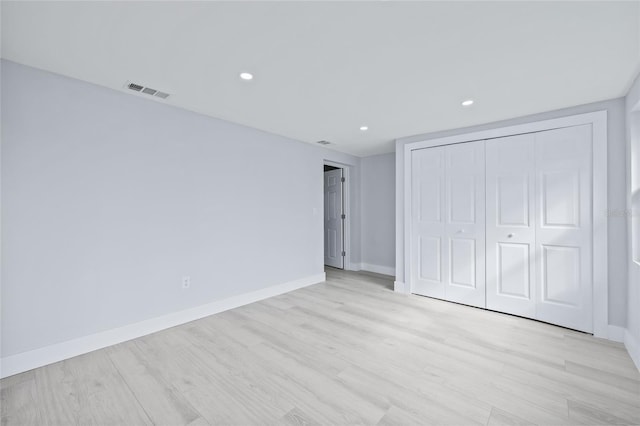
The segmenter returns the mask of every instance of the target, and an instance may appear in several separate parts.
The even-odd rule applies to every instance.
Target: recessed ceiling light
[[[244,80],[252,80],[253,78],[253,74],[247,72],[243,72],[239,74],[240,78]]]
[[[469,100],[466,100],[462,102],[462,106],[471,106],[474,102],[475,101],[471,99],[467,99]]]
[[[360,129],[362,131],[366,131],[368,130],[368,126],[361,126]]]

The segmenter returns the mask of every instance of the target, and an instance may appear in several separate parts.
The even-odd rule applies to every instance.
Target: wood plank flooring
[[[391,279],[379,275],[328,270],[326,282],[1,380],[1,425],[281,425],[353,424],[382,425],[491,425],[640,424],[640,375],[622,345],[550,325],[413,295],[394,294]]]

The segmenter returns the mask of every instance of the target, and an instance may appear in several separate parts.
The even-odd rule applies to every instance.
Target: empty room
[[[0,1],[0,137],[0,409],[2,426],[65,425],[640,425],[640,1],[389,1]]]

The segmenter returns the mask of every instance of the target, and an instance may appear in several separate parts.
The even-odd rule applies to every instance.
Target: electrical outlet
[[[190,286],[190,276],[184,276],[182,279],[182,288],[184,289],[188,289]]]

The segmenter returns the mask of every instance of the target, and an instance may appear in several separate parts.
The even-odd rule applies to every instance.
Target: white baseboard
[[[396,281],[394,281],[394,290],[395,292],[404,293],[408,293],[406,286],[404,282]]]
[[[624,342],[624,340],[626,329],[623,327],[618,326],[614,325],[608,325],[608,339],[617,342]]]
[[[639,371],[640,369],[640,340],[636,337],[631,334],[628,330],[625,330],[624,339],[624,343],[630,356],[634,362]]]
[[[221,312],[311,285],[325,281],[326,277],[325,273],[315,275],[216,301],[203,305],[176,312],[109,330],[25,352],[5,357],[0,360],[0,379],[39,367],[97,350],[192,321]]]
[[[345,270],[350,271],[360,271],[361,269],[361,263],[357,262],[352,262],[345,266]]]
[[[391,276],[395,276],[395,268],[393,267],[384,266],[365,263],[361,263],[361,270],[372,272],[385,275]]]

